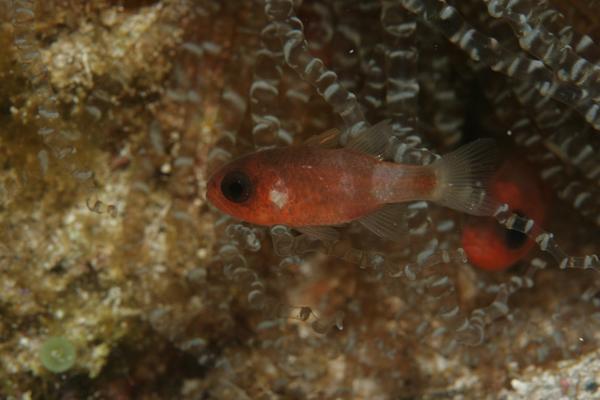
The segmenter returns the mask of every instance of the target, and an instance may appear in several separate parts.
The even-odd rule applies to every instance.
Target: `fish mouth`
[[[214,179],[214,177],[211,177],[208,182],[206,187],[205,196],[205,201],[209,202],[215,206],[217,206],[218,199],[217,192],[216,192],[219,188],[218,189],[217,179]]]

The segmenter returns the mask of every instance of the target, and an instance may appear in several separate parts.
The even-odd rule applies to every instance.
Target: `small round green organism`
[[[45,368],[54,373],[61,373],[67,371],[74,365],[76,357],[76,350],[72,342],[65,338],[60,336],[50,337],[42,344],[40,351],[40,359]]]

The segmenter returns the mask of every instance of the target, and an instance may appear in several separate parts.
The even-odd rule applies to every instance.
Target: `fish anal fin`
[[[390,139],[393,135],[393,129],[390,120],[384,120],[362,131],[348,142],[346,148],[352,149],[364,153],[369,154],[379,159],[383,159],[390,144]]]
[[[336,241],[340,239],[340,234],[336,229],[331,226],[304,226],[302,227],[294,227],[294,229],[302,233],[314,238],[324,241]]]
[[[406,236],[408,235],[408,228],[405,216],[407,211],[406,204],[397,203],[399,204],[388,204],[383,206],[376,211],[359,219],[358,222],[370,231],[378,236],[387,240],[398,242],[406,240]]]
[[[338,146],[340,130],[336,128],[332,128],[318,135],[314,135],[307,139],[303,144],[307,146],[319,147],[328,148],[333,148]]]

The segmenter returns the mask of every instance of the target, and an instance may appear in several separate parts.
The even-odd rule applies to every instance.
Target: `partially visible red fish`
[[[535,244],[533,240],[527,238],[527,236],[517,231],[508,230],[490,218],[469,219],[463,228],[462,239],[462,245],[470,262],[481,269],[491,271],[505,270],[527,255]],[[536,224],[543,224],[548,206],[547,196],[544,195],[543,186],[540,180],[526,163],[514,158],[507,160],[493,177],[490,183],[490,193],[502,203],[507,203],[514,212],[521,215],[534,220]]]
[[[381,160],[389,146],[392,129],[388,121],[383,121],[361,133],[344,148],[330,148],[326,145],[319,145],[319,137],[303,145],[259,151],[245,156],[230,163],[218,171],[210,178],[207,189],[207,199],[222,211],[238,219],[261,225],[284,224],[301,230],[314,232],[314,227],[337,225],[357,220],[379,236],[393,238],[403,233],[393,208],[394,204],[419,200],[431,201],[473,215],[492,215],[496,205],[487,194],[484,183],[494,170],[495,162],[493,140],[478,140],[451,153],[429,166],[404,165]]]

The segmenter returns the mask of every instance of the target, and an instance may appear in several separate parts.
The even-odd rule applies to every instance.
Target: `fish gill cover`
[[[597,398],[598,394],[599,297],[600,179],[600,4],[596,1],[409,0],[353,1],[333,0],[61,1],[0,0],[0,398],[371,398]],[[324,242],[281,225],[263,229],[229,219],[207,204],[204,194],[209,172],[237,156],[258,149],[296,144],[333,127],[341,128],[340,146],[382,119],[390,119],[395,131],[389,158],[398,163],[426,165],[460,145],[482,137],[496,138],[506,160],[520,159],[532,178],[519,185],[510,179],[498,184],[507,201],[483,229],[458,213],[424,202],[414,202],[390,211],[407,232],[400,242],[385,242],[355,224],[340,229],[341,240]],[[537,246],[496,272],[484,271],[468,259],[461,233],[465,225],[504,242],[508,252],[532,239]],[[47,346],[57,336],[68,349],[68,367],[49,369],[45,356],[61,356]],[[530,219],[529,210],[541,209],[544,221]],[[530,191],[541,180],[540,196]],[[502,244],[488,251],[504,252]]]

